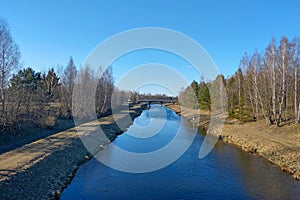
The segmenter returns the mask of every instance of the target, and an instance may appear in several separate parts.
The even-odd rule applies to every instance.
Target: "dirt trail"
[[[83,124],[78,127],[67,130],[36,141],[0,155],[0,199],[44,199],[55,198],[65,186],[70,181],[79,165],[87,160],[91,158],[91,153],[86,150],[80,139],[79,135],[85,135],[87,137],[92,137],[92,132],[100,126],[112,141],[120,131],[120,130],[115,122],[121,123],[127,127],[131,124],[125,118],[125,113],[113,117],[111,116],[105,117],[95,121]],[[130,115],[132,119],[139,115],[143,109],[143,105],[136,105],[130,109]],[[109,140],[105,140],[95,140],[97,148],[93,149],[97,153]]]
[[[61,148],[69,144],[71,140],[78,137],[77,131],[75,127],[66,131],[55,134],[44,139],[39,140],[23,146],[14,150],[8,152],[0,155],[0,181],[7,180],[15,174],[23,171],[29,168],[33,165],[49,156],[52,152]]]

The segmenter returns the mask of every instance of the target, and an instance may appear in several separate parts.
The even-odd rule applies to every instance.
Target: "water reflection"
[[[73,181],[62,193],[61,199],[129,199],[299,199],[300,195],[300,182],[296,181],[289,175],[281,171],[275,166],[257,156],[244,153],[235,147],[221,142],[218,142],[212,152],[202,159],[198,158],[199,149],[203,141],[203,135],[197,134],[192,144],[189,148],[177,161],[166,167],[160,170],[148,173],[135,174],[117,171],[104,165],[97,160],[93,159],[79,168]],[[128,134],[124,134],[119,137],[113,142],[120,147],[135,152],[146,152],[158,149],[169,143],[175,136],[179,123],[183,122],[186,135],[193,135],[195,130],[190,124],[170,110],[166,108],[167,119],[159,133],[147,138],[138,138]],[[137,118],[133,126],[128,129],[128,131],[135,130],[134,126],[148,126],[150,122],[149,116],[151,115],[150,111],[144,111],[141,117]],[[108,146],[107,155],[114,162],[118,156],[114,152],[110,151]],[[158,113],[155,112],[154,118],[159,119]]]

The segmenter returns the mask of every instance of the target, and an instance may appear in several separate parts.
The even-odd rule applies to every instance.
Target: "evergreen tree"
[[[202,81],[199,85],[199,90],[198,95],[199,105],[200,109],[206,109],[210,110],[211,103],[210,94],[209,88],[207,83],[203,82]]]

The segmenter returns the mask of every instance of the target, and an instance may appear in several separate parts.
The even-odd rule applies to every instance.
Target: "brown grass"
[[[236,145],[240,147],[247,152],[255,153],[266,159],[271,162],[277,165],[283,170],[288,172],[293,175],[294,178],[300,180],[300,125],[292,124],[281,127],[277,127],[274,125],[271,126],[266,124],[265,120],[260,120],[256,122],[252,122],[241,124],[237,123],[227,124],[226,123],[223,129],[222,134],[223,141]]]
[[[265,120],[260,120],[256,122],[249,122],[241,124],[235,119],[231,119],[227,118],[225,122],[223,129],[220,135],[223,141],[237,146],[247,152],[256,154],[264,158],[274,164],[278,166],[284,171],[288,172],[296,179],[300,180],[300,124],[287,124],[281,127],[276,127],[276,125],[271,126],[266,124]],[[200,121],[198,124],[200,128],[205,129],[209,122],[210,114],[208,111],[190,110],[185,108],[181,108],[176,104],[171,104],[166,106],[178,113],[182,116],[190,120],[199,113],[201,114]]]
[[[0,199],[48,199],[57,197],[65,186],[69,183],[73,176],[79,165],[91,158],[91,152],[88,152],[79,138],[79,134],[84,134],[84,137],[93,137],[93,131],[100,125],[107,136],[112,140],[121,132],[114,121],[124,119],[125,114],[120,114],[116,117],[108,116],[95,121],[83,124],[76,128],[72,128],[52,135],[25,145],[21,147],[2,154],[0,154]],[[143,111],[143,105],[136,105],[130,109],[131,119],[137,116]],[[95,140],[97,148],[93,149],[94,153],[98,152],[110,140]],[[126,127],[130,125],[128,121],[122,120],[127,122]],[[78,134],[77,129],[81,132]]]

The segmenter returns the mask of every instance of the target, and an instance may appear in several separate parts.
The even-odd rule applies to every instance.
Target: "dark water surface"
[[[195,138],[192,144],[188,149],[177,161],[162,169],[153,172],[143,173],[130,173],[118,171],[108,167],[94,158],[80,167],[71,183],[62,193],[61,199],[113,199],[117,200],[128,199],[215,199],[300,199],[300,182],[295,180],[288,174],[283,172],[277,167],[257,156],[245,153],[235,147],[219,141],[215,147],[207,156],[202,159],[198,158],[199,149],[205,136],[195,133],[195,129],[191,125],[168,108],[157,106],[152,106],[150,110],[144,111],[140,117],[136,118],[133,125],[123,134],[118,137],[114,142],[115,145],[132,152],[150,152],[161,148],[169,143],[174,137],[181,121],[183,121],[185,134],[189,135],[196,134]],[[138,133],[131,132],[136,131],[135,126],[147,126],[153,120],[158,123],[160,119],[163,120],[163,116],[168,116],[162,129],[156,134],[151,137],[151,131]],[[112,152],[109,156],[111,160],[119,159],[117,155]],[[114,151],[108,146],[106,151]],[[141,138],[135,137],[140,134]],[[150,130],[155,129],[153,126]]]

